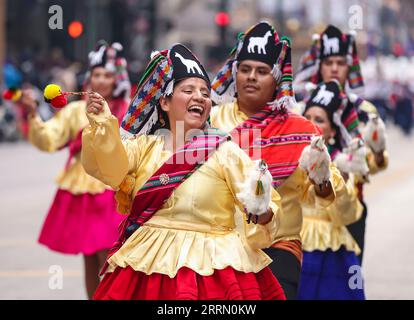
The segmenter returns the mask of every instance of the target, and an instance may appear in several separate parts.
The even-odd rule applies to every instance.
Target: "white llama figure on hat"
[[[247,49],[248,53],[255,53],[255,47],[257,47],[257,53],[262,54],[266,54],[266,50],[265,47],[268,41],[268,38],[272,36],[271,31],[267,31],[263,37],[252,37],[249,39],[249,43]]]
[[[329,37],[325,34],[323,35],[324,49],[324,55],[334,54],[339,53],[339,39],[337,38],[327,38]]]
[[[316,103],[320,103],[326,106],[331,102],[334,96],[334,93],[330,91],[326,90],[326,86],[325,84],[321,86],[318,92],[314,98],[311,100]]]
[[[189,73],[196,73],[196,71],[201,75],[203,75],[203,73],[201,69],[197,63],[193,60],[189,59],[185,59],[182,55],[177,52],[175,53],[175,57],[179,58],[182,63],[186,66],[188,74]]]

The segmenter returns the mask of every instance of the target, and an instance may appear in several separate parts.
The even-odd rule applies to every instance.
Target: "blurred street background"
[[[362,96],[375,103],[388,128],[390,163],[389,169],[373,177],[366,189],[368,212],[366,254],[363,267],[367,299],[414,299],[414,258],[412,254],[414,217],[411,201],[414,195],[414,139],[411,133],[413,125],[414,73],[414,2],[409,0],[256,0],[72,0],[0,0],[0,88],[35,86],[40,92],[49,83],[60,83],[68,92],[82,88],[87,65],[87,56],[98,40],[103,39],[110,43],[117,41],[123,45],[128,63],[128,71],[133,84],[137,83],[148,61],[152,50],[169,48],[175,42],[182,42],[194,51],[213,76],[235,43],[238,33],[260,20],[268,20],[275,26],[280,36],[290,36],[293,44],[293,66],[295,71],[300,57],[309,47],[314,33],[320,33],[330,22],[345,31],[353,29],[357,32],[357,42],[366,86]],[[57,254],[37,244],[37,237],[56,189],[53,181],[66,162],[67,151],[50,154],[41,153],[25,141],[27,126],[24,111],[0,97],[0,262],[0,299],[85,299],[82,257]],[[62,10],[62,28],[50,29],[50,20],[55,14],[56,5]],[[40,106],[40,115],[45,121],[56,112],[45,104]],[[63,284],[54,289],[53,277],[61,269],[63,276]]]

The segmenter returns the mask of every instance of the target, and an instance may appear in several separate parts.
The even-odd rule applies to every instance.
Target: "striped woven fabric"
[[[311,138],[315,135],[320,135],[320,130],[312,123],[303,117],[287,110],[272,110],[271,106],[267,106],[258,113],[251,117],[233,130],[232,134],[233,138],[253,160],[262,159],[266,161],[273,178],[273,185],[276,189],[295,171],[299,163],[299,159],[304,148],[310,144]],[[248,143],[239,140],[248,138]],[[259,138],[256,130],[261,130]]]
[[[167,51],[162,51],[155,56],[150,62],[147,67],[145,73],[142,77],[138,85],[136,93],[130,104],[122,122],[121,127],[132,134],[148,134],[148,121],[151,124],[157,122],[159,119],[157,112],[156,106],[161,96],[161,91],[162,87],[172,76],[172,66],[167,56]]]
[[[231,139],[229,135],[222,132],[216,129],[209,129],[202,134],[194,137],[192,141],[178,150],[154,173],[137,193],[133,202],[131,212],[120,226],[120,236],[109,252],[109,257],[113,255],[122,245],[130,235],[153,216],[171,195],[176,188],[196,171],[218,148],[222,143]],[[106,262],[101,274],[104,273],[108,265]]]

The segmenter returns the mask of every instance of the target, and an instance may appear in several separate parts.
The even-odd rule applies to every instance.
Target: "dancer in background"
[[[353,185],[353,170],[358,169],[367,170],[364,154],[358,159],[359,154],[343,154],[344,149],[351,146],[354,142],[350,140],[344,124],[349,119],[357,115],[357,111],[347,103],[347,98],[337,80],[328,82],[320,84],[312,93],[306,105],[304,116],[322,129],[324,139],[333,161],[337,160],[338,168],[347,180],[346,187],[349,191],[349,197],[343,201],[338,201],[326,208],[317,209],[311,206],[303,206],[304,219],[301,234],[304,253],[301,278],[298,295],[298,299],[311,300],[327,299],[344,300],[360,300],[365,298],[363,287],[352,288],[349,284],[354,268],[360,266],[357,256],[361,251],[358,245],[345,226],[357,221],[360,217],[363,209]],[[357,167],[358,161],[362,164],[362,168]],[[348,146],[344,141],[348,141]]]
[[[334,26],[330,25],[320,35],[314,35],[311,49],[302,57],[300,67],[295,79],[295,88],[305,87],[305,83],[310,82],[316,85],[322,81],[327,82],[333,80],[337,80],[349,98],[348,103],[352,104],[358,112],[358,116],[351,119],[345,124],[348,130],[353,136],[357,129],[363,134],[366,129],[373,128],[374,135],[364,135],[364,138],[368,148],[368,154],[367,159],[371,175],[385,169],[388,165],[388,157],[385,147],[385,132],[384,125],[374,105],[351,92],[351,90],[357,90],[362,88],[364,84],[359,62],[356,44],[355,33],[346,34]],[[361,219],[347,227],[357,242],[362,251],[359,257],[362,264],[363,255],[364,251],[367,208],[363,195],[363,186],[366,181],[364,177],[356,176],[355,185],[358,191],[358,196],[364,208]]]
[[[88,122],[85,112],[87,102],[84,100],[72,102],[59,111],[49,120],[44,123],[37,113],[37,104],[31,91],[27,90],[23,94],[22,103],[27,109],[29,113],[29,123],[28,138],[30,142],[41,151],[50,152],[55,152],[67,147],[69,151],[69,157],[62,172],[57,179],[58,189],[42,228],[38,241],[52,250],[66,254],[80,254],[84,255],[85,280],[88,297],[91,298],[99,282],[99,271],[103,265],[108,249],[112,246],[118,235],[117,229],[123,217],[117,213],[113,189],[87,174],[84,170],[80,161],[81,135]],[[86,88],[99,93],[107,99],[112,112],[120,122],[128,106],[130,93],[130,85],[126,68],[126,60],[121,56],[122,46],[116,42],[110,46],[103,42],[99,42],[95,51],[89,53],[89,68],[86,83]]]

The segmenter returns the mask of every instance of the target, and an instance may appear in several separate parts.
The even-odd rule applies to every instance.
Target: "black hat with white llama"
[[[238,62],[245,60],[250,60],[259,61],[268,64],[272,69],[280,54],[282,47],[282,43],[278,43],[274,40],[276,36],[278,41],[277,35],[271,25],[265,22],[261,22],[253,27],[252,29],[247,32],[244,39],[242,43],[242,47],[237,57]]]
[[[180,80],[192,77],[197,77],[202,79],[206,81],[208,86],[210,86],[210,81],[207,73],[202,65],[192,52],[183,45],[181,44],[175,44],[171,49],[169,55],[172,63],[173,73],[172,77],[174,80],[176,82]]]

